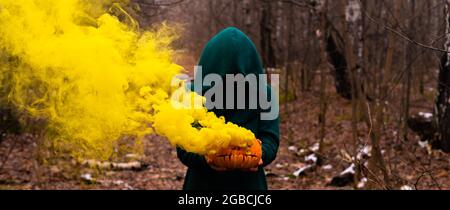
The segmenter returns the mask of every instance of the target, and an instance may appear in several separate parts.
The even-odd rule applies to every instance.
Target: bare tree
[[[439,74],[438,83],[438,95],[436,101],[436,106],[435,110],[437,127],[437,137],[441,147],[445,152],[450,152],[450,88],[450,53],[446,53],[442,57]],[[445,49],[450,50],[450,0],[446,0],[445,4],[446,12],[446,36]]]

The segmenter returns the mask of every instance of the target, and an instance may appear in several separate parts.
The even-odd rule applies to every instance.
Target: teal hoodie
[[[225,117],[227,122],[231,122],[248,129],[252,131],[258,139],[262,140],[263,160],[264,164],[255,172],[234,171],[220,172],[213,170],[207,163],[204,157],[199,155],[187,152],[180,148],[177,149],[178,157],[182,163],[188,167],[183,190],[268,190],[264,169],[263,168],[271,163],[275,160],[279,145],[279,119],[268,121],[264,121],[260,119],[260,113],[270,111],[259,109],[255,110],[247,109],[242,110],[234,109],[214,109],[212,110],[216,115]],[[242,32],[235,28],[227,28],[218,34],[209,41],[203,51],[199,64],[202,68],[202,75],[197,74],[196,79],[204,78],[206,74],[214,73],[219,75],[224,79],[226,74],[242,74],[245,76],[249,74],[263,74],[263,66],[259,55],[253,42]],[[267,90],[266,94],[270,101],[271,88],[266,84]],[[204,94],[210,87],[203,87],[202,85],[200,94]],[[191,88],[195,91],[195,86]],[[223,88],[226,89],[225,83]]]

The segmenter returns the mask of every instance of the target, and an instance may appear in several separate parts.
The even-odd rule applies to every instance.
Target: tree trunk
[[[327,39],[326,46],[326,50],[328,54],[329,61],[332,65],[334,67],[333,76],[335,80],[335,84],[336,92],[342,97],[350,101],[352,97],[351,92],[351,85],[349,79],[348,71],[348,67],[344,51],[346,51],[338,46],[339,42],[340,42],[344,45],[342,40],[341,40],[339,35],[336,31],[336,33],[329,33]]]
[[[376,174],[381,173],[384,183],[381,183],[383,188],[390,188],[390,180],[386,165],[381,151],[380,142],[381,130],[383,123],[383,116],[384,102],[377,98],[375,101],[370,100],[366,97],[363,89],[359,81],[356,58],[354,51],[352,36],[351,38],[347,20],[355,22],[357,21],[353,18],[347,18],[351,15],[345,13],[351,11],[345,8],[345,5],[349,6],[349,1],[344,1],[339,4],[338,9],[343,16],[341,18],[341,29],[345,46],[345,55],[348,66],[351,86],[352,106],[352,122],[353,154],[355,158],[357,156],[359,143],[358,134],[358,117],[360,108],[364,115],[369,128],[371,128],[370,137],[372,147],[371,158],[369,164],[369,169]],[[372,108],[373,112],[371,113],[365,108],[369,101],[373,101]],[[355,178],[355,186],[359,179],[359,171],[356,171]],[[359,164],[355,159],[355,166]],[[343,5],[344,2],[348,4]]]
[[[319,26],[316,32],[316,35],[319,42],[319,46],[321,50],[320,52],[322,63],[322,68],[320,68],[320,107],[319,120],[320,128],[319,139],[320,137],[319,144],[319,151],[318,149],[319,156],[323,154],[326,128],[326,117],[327,109],[326,84],[326,73],[328,70],[328,64],[326,61],[327,56],[325,51],[326,35],[327,27],[328,29],[327,22],[327,18],[326,14],[328,7],[328,0],[325,0],[319,9]],[[324,158],[318,158],[321,160]]]
[[[250,33],[252,24],[251,7],[251,0],[244,0],[243,3],[243,18],[244,30],[246,33]]]
[[[408,140],[408,123],[407,123],[409,116],[410,109],[411,87],[412,74],[413,70],[413,66],[408,64],[413,63],[413,57],[415,50],[415,46],[411,44],[409,44],[407,48],[408,49],[406,55],[407,65],[408,65],[406,70],[405,87],[404,89],[405,95],[403,111],[402,123],[402,127],[403,131],[402,132],[404,141]],[[410,30],[409,36],[413,39],[415,39],[415,18],[412,18],[409,22],[409,32]],[[415,14],[415,2],[414,0],[410,2],[410,4],[411,14]]]
[[[450,61],[450,53],[444,53],[441,58],[438,79],[438,90],[435,105],[433,120],[427,117],[419,115],[415,116],[409,118],[408,123],[409,128],[420,135],[422,141],[430,141],[433,149],[440,149],[445,152],[450,153]],[[450,0],[445,0],[446,21],[445,19],[446,27],[446,41],[444,47],[447,51],[450,51]]]
[[[438,134],[438,141],[441,149],[446,152],[450,152],[450,73],[449,56],[442,56],[442,60],[439,75],[438,96],[436,102],[436,115]]]
[[[292,50],[292,34],[293,16],[294,12],[293,9],[293,5],[290,3],[288,3],[285,5],[288,12],[287,15],[286,19],[287,21],[286,30],[285,53],[284,57],[285,75],[285,102],[285,113],[288,114],[289,112],[289,98],[290,94],[289,87],[289,81],[292,69],[291,58],[293,53]]]
[[[271,2],[269,1],[263,1],[262,4],[262,11],[260,23],[261,46],[261,54],[263,62],[266,68],[271,68],[276,67],[275,50],[273,46],[272,39],[273,30],[271,22],[272,17],[271,16]]]
[[[446,152],[450,152],[450,53],[447,53],[442,57],[441,62],[439,74],[438,95],[436,100],[435,113],[436,120],[437,124],[437,138],[439,143],[442,150]],[[450,50],[450,0],[446,0],[446,14],[447,12],[446,21],[446,38],[445,49]]]

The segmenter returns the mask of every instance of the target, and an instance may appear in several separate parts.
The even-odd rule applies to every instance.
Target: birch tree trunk
[[[353,157],[356,157],[358,152],[357,149],[359,144],[358,133],[358,121],[357,117],[358,113],[358,101],[356,85],[356,67],[357,69],[356,61],[356,57],[354,51],[353,39],[350,35],[350,29],[348,21],[350,20],[351,15],[347,13],[351,10],[348,9],[350,2],[347,0],[345,1],[340,1],[338,4],[338,10],[341,17],[340,22],[341,34],[342,34],[345,46],[344,48],[345,56],[347,64],[347,68],[349,71],[350,80],[351,88],[352,116],[352,123],[351,121],[352,129],[352,138],[353,148],[352,153]],[[356,188],[356,183],[358,183],[358,176],[355,176],[354,184]]]
[[[355,22],[358,17],[350,14],[353,10],[347,8],[356,8],[351,4],[355,2],[349,0],[338,3],[338,9],[343,16],[341,18],[341,29],[345,46],[345,55],[350,76],[352,99],[352,124],[353,154],[356,158],[358,151],[359,142],[358,125],[359,110],[361,110],[365,117],[369,127],[373,127],[370,133],[370,138],[372,147],[371,158],[369,162],[369,170],[376,175],[380,174],[384,178],[380,179],[377,177],[368,177],[381,180],[385,183],[378,183],[382,187],[388,189],[390,188],[390,179],[384,159],[382,156],[380,144],[381,128],[383,124],[383,118],[384,102],[377,98],[369,109],[372,108],[372,112],[368,111],[365,106],[368,102],[366,97],[365,97],[358,78],[356,55],[354,51],[354,45],[352,37],[350,36],[351,32],[349,31],[348,22]],[[359,174],[357,173],[355,177],[355,183],[359,182]],[[384,87],[379,91],[383,92]],[[359,165],[356,161],[354,165]]]

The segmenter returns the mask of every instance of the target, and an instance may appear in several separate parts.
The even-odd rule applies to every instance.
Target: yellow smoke
[[[226,124],[224,119],[206,111],[202,104],[204,99],[193,93],[178,90],[171,86],[173,78],[183,70],[171,61],[174,52],[169,46],[177,35],[173,29],[164,25],[153,31],[141,31],[134,20],[117,4],[113,4],[109,1],[65,0],[0,0],[0,88],[9,90],[2,97],[7,99],[20,110],[33,117],[46,119],[45,130],[47,139],[55,150],[65,151],[78,158],[93,158],[103,160],[109,159],[117,153],[119,140],[128,137],[134,137],[136,146],[147,135],[155,133],[166,136],[174,146],[179,146],[190,152],[201,154],[212,153],[223,147],[230,145],[243,146],[249,143],[254,136],[251,132],[230,123]],[[176,100],[171,97],[177,90],[180,96]]]

